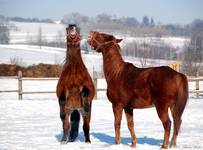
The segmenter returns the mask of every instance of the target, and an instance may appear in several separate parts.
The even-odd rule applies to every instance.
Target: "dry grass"
[[[44,64],[41,63],[37,65],[34,65],[26,67],[22,67],[18,65],[12,64],[0,64],[0,76],[15,76],[17,75],[19,70],[21,70],[23,74],[23,77],[57,77],[59,76],[61,71],[61,67],[58,65],[56,65]]]

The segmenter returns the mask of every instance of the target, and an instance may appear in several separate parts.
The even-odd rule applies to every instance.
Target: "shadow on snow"
[[[158,139],[150,138],[145,136],[143,137],[137,137],[137,144],[147,144],[155,146],[155,145],[157,146],[161,146],[162,142],[162,140]],[[112,136],[102,133],[94,133],[90,134],[92,135],[96,138],[100,140],[102,142],[104,142],[110,144],[115,144],[115,138],[116,137]],[[126,144],[126,145],[130,143],[131,145],[131,137],[121,137],[121,142],[122,144]]]
[[[155,146],[161,146],[162,142],[162,140],[160,139],[150,138],[145,136],[143,137],[137,137],[137,144],[147,144]],[[104,142],[111,145],[115,144],[115,138],[116,137],[112,136],[102,133],[96,133],[94,132],[90,134],[102,142]],[[131,137],[121,137],[121,142],[122,144],[126,144],[127,145],[131,143]],[[80,132],[78,137],[76,141],[78,141],[78,140],[82,142],[86,141],[85,140],[83,132]],[[55,137],[58,142],[60,142],[63,134],[61,133],[62,134],[57,134]]]
[[[85,140],[83,132],[80,132],[76,140],[76,141],[80,140],[78,141],[84,142]],[[60,142],[62,138],[63,134],[64,133],[59,133],[61,134],[57,134],[55,137],[58,142]]]

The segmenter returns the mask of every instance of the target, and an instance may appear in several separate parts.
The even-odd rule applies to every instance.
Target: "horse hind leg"
[[[74,110],[71,114],[70,119],[70,129],[69,142],[71,142],[75,141],[75,140],[78,136],[79,127],[80,117],[80,112],[79,114],[78,110]]]
[[[159,106],[156,106],[157,112],[159,117],[162,122],[164,129],[164,138],[163,143],[161,148],[167,149],[169,144],[169,139],[171,127],[171,121],[169,117],[168,111],[168,107],[165,106],[164,108]]]
[[[90,131],[90,127],[89,123],[90,125],[91,115],[91,102],[89,100],[89,96],[90,92],[88,88],[85,85],[82,90],[81,95],[83,106],[82,112],[83,118],[83,129],[85,138],[85,142],[89,142],[89,143],[91,142],[90,138],[89,129]]]
[[[131,109],[125,108],[124,111],[125,109],[125,113],[128,125],[128,128],[130,132],[132,138],[132,142],[131,147],[136,147],[136,136],[134,131],[134,127],[133,114],[133,109]]]
[[[83,115],[83,129],[85,138],[85,142],[89,142],[90,143],[91,142],[90,137],[89,130],[90,132],[90,127],[89,123],[90,125],[91,115]],[[91,114],[91,106],[89,111],[90,111]]]
[[[171,107],[170,106],[172,116],[173,118],[174,130],[170,145],[170,147],[176,147],[177,142],[177,138],[179,131],[182,121],[181,118],[182,114],[178,113],[177,107],[174,105]]]
[[[188,87],[187,80],[185,76],[183,76],[182,81],[179,88],[178,95],[176,102],[174,105],[173,107],[172,105],[171,111],[174,122],[174,131],[170,146],[174,146],[175,147],[177,143],[177,138],[180,128],[182,122],[181,118],[184,111],[185,107],[187,103],[188,97]]]

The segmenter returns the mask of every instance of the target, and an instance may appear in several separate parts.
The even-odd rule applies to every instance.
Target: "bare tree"
[[[60,29],[57,33],[56,38],[56,46],[59,47],[63,47],[63,45],[65,41],[65,36],[61,30]]]
[[[8,24],[7,22],[0,22],[0,44],[9,44],[10,40],[10,33],[9,29]]]
[[[37,43],[39,46],[41,50],[42,42],[42,30],[41,25],[38,29],[37,42]]]
[[[196,33],[192,35],[190,43],[186,44],[185,43],[184,50],[182,57],[182,64],[183,70],[186,74],[191,75],[198,75],[203,64],[203,34],[201,33]]]
[[[144,16],[142,22],[143,26],[149,26],[150,22],[149,24],[149,20],[148,16]]]

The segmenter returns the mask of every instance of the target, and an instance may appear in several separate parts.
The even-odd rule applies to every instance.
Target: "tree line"
[[[141,43],[136,42],[132,42],[123,47],[122,54],[125,56],[130,56],[139,58],[143,66],[146,64],[146,59],[157,59],[174,60],[178,60],[182,62],[182,72],[186,72],[187,74],[192,75],[203,74],[201,71],[203,66],[203,20],[199,19],[195,20],[189,24],[184,25],[172,24],[161,24],[152,17],[147,16],[143,16],[141,21],[134,17],[118,17],[103,13],[98,15],[94,17],[90,17],[83,15],[79,13],[73,13],[65,15],[61,20],[61,23],[67,25],[71,23],[74,23],[81,27],[81,34],[87,35],[90,30],[95,30],[115,34],[119,34],[123,36],[146,37],[178,36],[182,36],[190,38],[189,42],[185,43],[184,47],[180,49],[173,48],[167,45],[163,44],[159,45],[145,42]],[[9,21],[38,22],[42,22],[46,19],[40,19],[42,20],[36,18],[32,19],[27,19],[19,17],[14,17],[10,18],[6,17],[0,15],[0,44],[8,44],[10,40],[10,35],[9,31],[13,28]],[[58,47],[66,47],[64,40],[64,35],[62,32],[58,32],[56,36],[56,41],[48,42],[42,38],[43,36],[43,31],[39,27],[37,41],[34,42],[30,40],[30,44],[51,46]],[[84,50],[88,51],[87,43],[81,46]],[[55,23],[51,20],[47,19],[48,23]]]
[[[141,36],[145,35],[150,36],[169,36],[167,35],[174,36],[190,36],[195,32],[202,32],[203,30],[203,20],[199,19],[195,19],[195,20],[188,24],[183,25],[175,24],[162,24],[158,21],[154,20],[154,18],[150,16],[143,16],[142,20],[140,21],[135,17],[119,17],[110,15],[105,13],[99,14],[98,15],[94,17],[90,17],[83,15],[79,13],[72,13],[66,15],[61,19],[61,23],[66,24],[74,23],[79,25],[82,29],[83,32],[88,32],[88,30],[99,30],[111,32],[115,32],[123,34],[127,34],[133,36]]]

